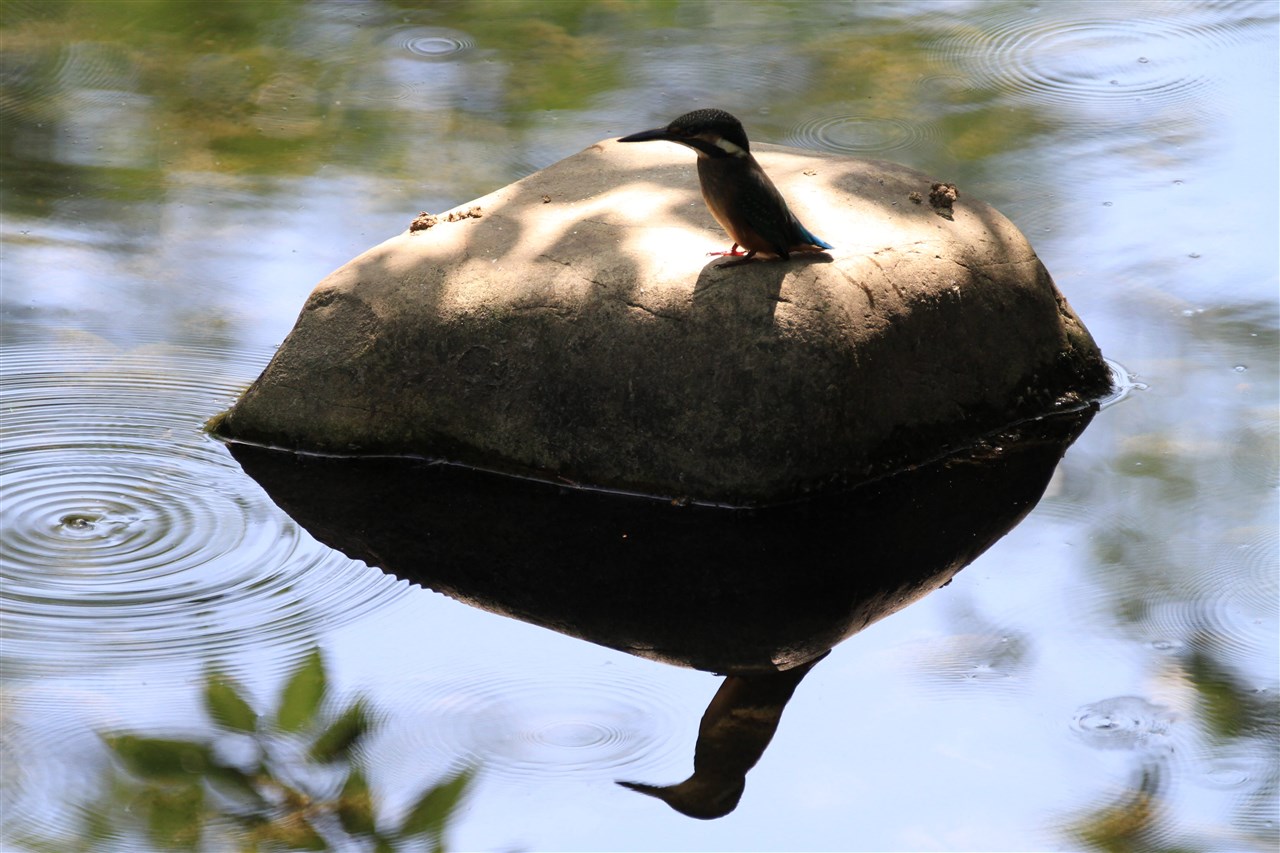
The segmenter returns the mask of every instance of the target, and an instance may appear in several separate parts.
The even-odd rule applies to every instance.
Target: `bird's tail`
[[[821,248],[829,250],[835,247],[815,235],[801,224],[797,223],[801,236],[805,242]]]

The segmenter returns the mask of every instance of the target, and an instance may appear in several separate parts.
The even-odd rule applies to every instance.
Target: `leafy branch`
[[[336,713],[322,713],[329,685],[321,651],[314,649],[288,677],[270,714],[258,713],[233,678],[211,669],[204,674],[203,706],[216,731],[208,738],[166,739],[130,733],[103,736],[117,763],[109,770],[102,798],[84,812],[83,850],[100,849],[100,844],[141,836],[152,848],[167,850],[234,849],[244,851],[362,849],[379,852],[411,849],[444,851],[447,826],[474,778],[473,768],[460,769],[424,792],[396,826],[380,825],[375,801],[358,748],[372,730],[364,699],[357,698]],[[68,849],[65,841],[51,847],[47,839],[26,839],[34,849]]]

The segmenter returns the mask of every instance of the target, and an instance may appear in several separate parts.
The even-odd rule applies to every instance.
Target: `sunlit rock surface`
[[[433,226],[395,236],[338,269],[314,290],[295,327],[265,372],[214,428],[225,437],[303,450],[416,454],[556,480],[722,503],[765,503],[925,460],[1017,418],[1053,411],[1062,401],[1101,394],[1110,384],[1099,350],[1019,231],[962,187],[952,209],[930,204],[932,178],[898,165],[764,145],[752,147],[801,220],[836,248],[830,253],[721,269],[707,253],[730,245],[701,202],[692,156],[675,145],[623,145],[609,139],[440,218]]]

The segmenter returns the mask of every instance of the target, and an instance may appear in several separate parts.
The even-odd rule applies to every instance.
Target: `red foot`
[[[752,262],[755,251],[751,251],[746,253],[740,257],[716,265],[716,267],[722,269],[746,264]]]
[[[740,257],[749,254],[739,250],[739,245],[735,242],[730,250],[726,251],[718,251],[708,252],[706,256],[733,256]]]

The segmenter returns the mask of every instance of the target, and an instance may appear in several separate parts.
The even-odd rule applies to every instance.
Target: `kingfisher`
[[[734,241],[729,252],[714,253],[737,258],[718,265],[724,267],[748,263],[757,253],[786,260],[791,252],[827,250],[834,248],[802,225],[788,207],[781,194],[750,152],[749,143],[741,121],[724,110],[709,108],[686,113],[664,127],[632,134],[618,139],[622,143],[662,140],[678,143],[694,150],[698,154],[697,166],[703,198],[712,215]]]

